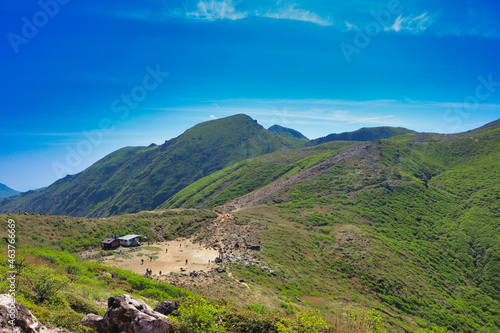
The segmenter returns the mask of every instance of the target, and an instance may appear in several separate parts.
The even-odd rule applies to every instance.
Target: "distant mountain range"
[[[22,193],[11,188],[4,184],[0,183],[0,198],[6,198],[17,195],[17,194]]]
[[[0,212],[14,212],[21,211],[74,216],[105,216],[149,210],[162,206],[177,193],[196,181],[215,172],[245,160],[274,152],[317,145],[325,142],[342,140],[353,141],[373,140],[413,132],[405,129],[388,127],[359,130],[355,132],[328,136],[324,138],[310,141],[298,131],[276,125],[267,130],[250,117],[242,114],[198,124],[178,137],[167,141],[161,145],[152,145],[148,147],[126,147],[110,154],[79,174],[66,176],[48,187],[38,191],[31,191],[0,201]]]
[[[415,131],[409,130],[405,128],[397,127],[378,127],[374,128],[362,128],[356,131],[352,132],[346,132],[339,134],[331,134],[325,137],[319,138],[311,141],[315,144],[320,144],[333,141],[370,141],[389,138],[400,135],[411,133],[416,133]]]

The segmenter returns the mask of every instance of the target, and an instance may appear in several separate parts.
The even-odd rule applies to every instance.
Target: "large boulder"
[[[99,333],[168,333],[170,329],[170,324],[166,321],[167,317],[159,312],[154,311],[151,307],[141,300],[137,299],[125,294],[119,294],[108,299],[108,310],[103,317],[93,314],[89,314],[83,318],[81,322],[85,326],[93,329]]]
[[[33,316],[33,314],[22,305],[17,302],[12,296],[5,294],[0,294],[0,331],[3,333],[63,333],[67,331],[55,328],[48,328],[40,323],[37,318]]]

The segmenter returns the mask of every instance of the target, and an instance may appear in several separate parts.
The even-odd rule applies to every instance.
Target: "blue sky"
[[[500,5],[499,1],[357,0],[335,1],[329,0],[305,1],[155,0],[131,1],[25,0],[21,2],[5,1],[0,4],[1,39],[0,46],[0,182],[19,190],[47,186],[62,176],[79,172],[109,153],[124,146],[160,144],[199,122],[244,112],[267,128],[275,123],[298,130],[310,138],[375,126],[402,126],[419,131],[449,133],[473,129],[500,117]]]

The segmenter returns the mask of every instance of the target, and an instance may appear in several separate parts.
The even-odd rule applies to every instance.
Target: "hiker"
[[[186,259],[186,266],[188,263],[188,259]]]
[[[150,257],[150,261],[152,261],[152,257]]]
[[[168,253],[168,249],[166,249],[166,253]]]
[[[144,259],[141,259],[141,265],[143,265],[144,261]]]
[[[162,275],[162,271],[159,271],[159,275],[161,276]]]

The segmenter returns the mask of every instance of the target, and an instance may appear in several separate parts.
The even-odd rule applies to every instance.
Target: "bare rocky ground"
[[[149,277],[156,280],[162,281],[191,290],[204,291],[217,290],[228,285],[250,288],[245,282],[234,279],[230,271],[231,264],[247,267],[255,265],[272,273],[271,269],[264,263],[257,259],[256,255],[260,249],[259,232],[252,224],[238,222],[232,214],[217,212],[218,216],[213,222],[189,239],[181,239],[165,242],[147,243],[135,248],[122,248],[115,250],[113,257],[106,257],[103,263],[107,265],[129,270]],[[151,270],[151,275],[146,274],[146,269]],[[195,243],[195,239],[200,240]]]

